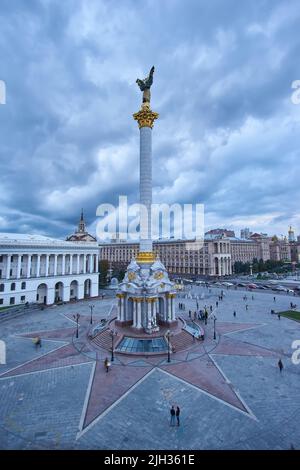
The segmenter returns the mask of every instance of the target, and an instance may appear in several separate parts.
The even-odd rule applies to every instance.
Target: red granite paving
[[[276,356],[276,353],[272,351],[262,347],[247,343],[237,340],[225,337],[222,337],[218,345],[212,352],[212,354],[238,355],[247,356]]]
[[[33,360],[7,372],[1,375],[1,377],[10,377],[15,376],[26,373],[35,372],[61,367],[80,364],[83,363],[92,362],[90,359],[83,355],[78,353],[78,352],[73,345],[69,344],[70,345],[63,346],[38,358]]]
[[[90,392],[83,428],[89,425],[93,421],[118,399],[151,370],[151,366],[137,367],[112,366],[108,373],[104,367],[103,363],[97,362],[93,379],[92,388]]]
[[[217,322],[216,327],[216,329],[219,334],[223,334],[240,331],[241,330],[245,330],[258,327],[262,325],[261,324],[253,323],[243,323],[223,322]]]
[[[183,363],[165,366],[161,366],[161,369],[199,388],[220,399],[245,412],[248,412],[233,390],[230,385],[226,383],[226,380],[215,365],[211,359],[206,357],[193,360]]]

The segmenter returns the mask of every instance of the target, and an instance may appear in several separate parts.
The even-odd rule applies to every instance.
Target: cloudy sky
[[[141,96],[135,80],[146,76],[152,64],[156,67],[152,92],[152,108],[161,114],[153,129],[153,157],[154,201],[159,202],[204,203],[206,228],[223,227],[238,229],[247,226],[256,231],[285,234],[290,223],[300,234],[300,131],[300,106],[292,103],[292,82],[300,79],[300,14],[299,1],[258,0],[246,2],[229,0],[0,0],[0,79],[6,83],[6,105],[0,105],[0,231],[45,234],[62,238],[72,232],[83,206],[91,230],[95,229],[96,209],[100,203],[117,204],[118,195],[128,195],[132,202],[138,199],[139,131],[131,115],[139,109]]]

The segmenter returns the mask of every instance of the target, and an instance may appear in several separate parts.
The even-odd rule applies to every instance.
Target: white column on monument
[[[156,303],[156,299],[153,299],[152,305],[153,303],[152,310],[152,314],[153,322],[156,327],[157,324],[157,317],[156,319],[157,312],[156,308],[157,304]]]
[[[125,296],[121,297],[121,321],[125,321],[125,299],[124,297]]]
[[[151,316],[152,304],[151,299],[147,299],[147,322],[148,328],[151,328],[151,324],[152,314]]]
[[[77,254],[77,260],[76,273],[79,274],[80,274],[80,254]]]
[[[89,273],[93,273],[93,256],[91,253],[89,256]]]
[[[85,275],[86,271],[86,254],[84,254],[83,257],[83,272]]]
[[[134,299],[132,300],[133,304],[133,325],[131,325],[135,328],[136,328],[137,320],[137,304],[136,299]]]
[[[176,318],[175,309],[175,298],[176,297],[172,296],[171,301],[171,318],[173,322]]]
[[[141,329],[142,327],[141,316],[141,301],[139,298],[137,301],[137,323],[136,328],[137,328]]]
[[[171,303],[171,298],[172,297],[168,296],[168,303],[167,301],[168,307],[168,315],[167,319],[169,322],[172,318]]]

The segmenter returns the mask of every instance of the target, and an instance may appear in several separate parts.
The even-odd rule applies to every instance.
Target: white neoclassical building
[[[73,242],[36,235],[5,233],[0,233],[0,307],[25,303],[39,303],[49,305],[61,301],[67,301],[98,296],[98,262],[99,250],[96,242]]]

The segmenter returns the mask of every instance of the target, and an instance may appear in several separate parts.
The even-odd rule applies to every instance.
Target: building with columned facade
[[[232,274],[231,250],[230,241],[225,238],[212,238],[205,239],[202,247],[198,249],[196,240],[158,240],[153,242],[153,252],[161,261],[169,273],[175,275],[225,276]],[[100,260],[107,260],[111,263],[112,267],[125,268],[133,257],[137,258],[139,250],[139,244],[130,242],[114,242],[100,244]],[[190,249],[192,243],[195,243],[195,249]],[[189,250],[187,247],[188,242]]]
[[[25,303],[37,303],[49,305],[59,302],[64,302],[98,296],[98,266],[99,250],[96,242],[73,242],[37,235],[5,233],[0,233],[0,307]]]

